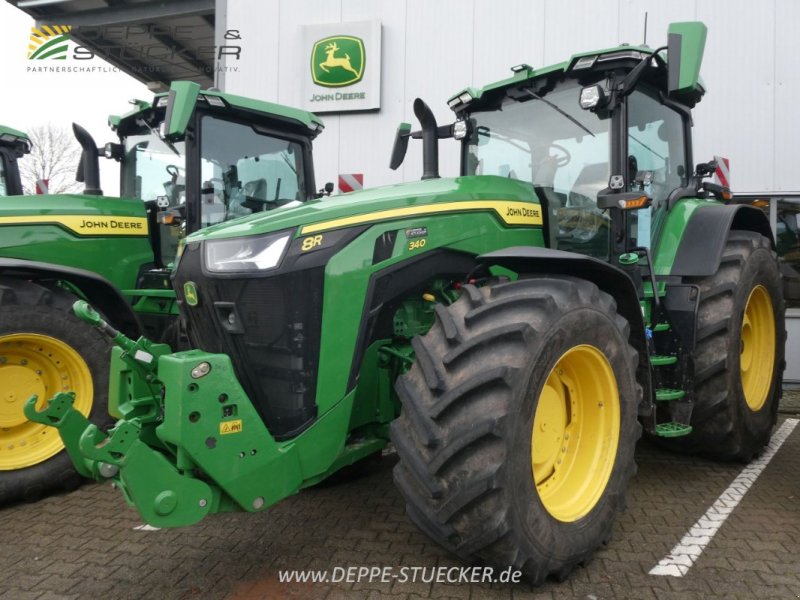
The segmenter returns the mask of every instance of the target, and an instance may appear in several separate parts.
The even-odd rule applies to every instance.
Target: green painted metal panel
[[[707,32],[707,28],[702,22],[680,22],[670,24],[668,30],[669,53],[674,55],[668,57],[670,74],[669,79],[669,91],[679,93],[693,90],[698,86],[699,82],[700,69],[702,62]],[[678,64],[675,64],[676,60],[675,54],[678,55]]]

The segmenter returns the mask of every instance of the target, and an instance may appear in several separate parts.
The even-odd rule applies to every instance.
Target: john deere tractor
[[[18,165],[18,160],[30,151],[30,140],[25,133],[0,124],[0,197],[23,194]]]
[[[145,332],[155,339],[178,339],[177,310],[167,267],[173,261],[179,241],[188,232],[235,217],[301,203],[315,195],[311,142],[323,126],[311,113],[200,88],[191,82],[176,82],[168,93],[157,95],[153,103],[137,101],[131,113],[108,120],[119,139],[99,150],[89,134],[77,125],[73,129],[83,149],[79,178],[85,182],[85,194],[23,197],[12,161],[28,147],[24,134],[0,128],[0,138],[7,194],[0,202],[0,386],[4,390],[0,405],[0,502],[21,498],[32,499],[51,487],[69,488],[79,481],[56,431],[25,419],[22,404],[34,393],[45,399],[60,390],[74,390],[79,398],[75,408],[99,422],[108,421],[107,396],[110,341],[71,314],[71,305],[78,299],[89,300],[119,330],[135,338]],[[98,154],[119,161],[121,197],[105,197],[99,187]]]
[[[619,47],[576,55],[563,63],[539,69],[520,64],[509,79],[454,95],[455,124],[440,127],[423,101],[414,103],[421,130],[400,125],[391,165],[399,165],[409,138],[422,138],[424,181],[370,190],[217,225],[189,235],[172,277],[194,350],[173,353],[164,345],[124,337],[84,303],[75,310],[117,342],[111,365],[110,407],[118,423],[106,433],[73,409],[82,393],[59,393],[39,413],[32,398],[25,407],[29,419],[58,428],[78,470],[88,477],[113,481],[146,522],[157,527],[189,526],[213,512],[262,510],[393,443],[399,458],[393,474],[411,518],[429,537],[465,560],[519,568],[532,583],[566,575],[608,539],[634,466],[634,447],[643,431],[673,448],[746,461],[767,443],[774,424],[784,362],[784,305],[771,231],[759,209],[731,203],[729,191],[705,181],[715,168],[706,162],[692,169],[691,110],[705,92],[698,75],[707,30],[701,23],[672,24],[667,48]],[[439,178],[436,140],[453,136],[461,146],[461,176]]]

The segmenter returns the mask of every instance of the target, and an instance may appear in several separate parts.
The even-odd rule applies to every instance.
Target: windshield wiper
[[[534,98],[540,100],[557,111],[559,113],[568,119],[587,133],[593,137],[597,137],[591,131],[577,120],[555,104],[547,100],[543,97],[537,94],[528,88],[524,88],[523,90]]]

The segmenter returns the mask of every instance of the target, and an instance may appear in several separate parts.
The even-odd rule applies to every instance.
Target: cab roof
[[[236,108],[254,112],[268,116],[272,116],[295,123],[311,130],[317,130],[323,128],[324,124],[320,118],[313,113],[284,105],[226,93],[213,89],[201,90],[198,97],[199,101],[207,102],[206,97],[217,97],[223,99],[226,104]],[[130,111],[120,116],[114,115],[109,116],[109,126],[116,130],[123,121],[141,114],[151,109],[154,105],[158,106],[161,98],[168,98],[168,92],[155,94],[153,103],[141,100],[131,100],[137,106]]]
[[[457,112],[463,109],[469,103],[474,100],[479,100],[489,92],[515,86],[527,81],[532,81],[541,77],[557,73],[565,74],[572,71],[583,73],[588,73],[601,70],[604,62],[608,63],[612,61],[625,60],[631,61],[631,66],[655,50],[645,45],[632,46],[625,43],[618,46],[601,50],[588,51],[574,54],[566,61],[536,69],[526,64],[522,64],[511,67],[514,73],[511,77],[494,82],[478,88],[470,87],[465,88],[449,98],[447,102],[451,109]],[[699,101],[705,91],[704,86],[701,81],[692,105]],[[580,59],[584,59],[584,67],[579,66]],[[662,53],[661,57],[666,61],[666,57]]]

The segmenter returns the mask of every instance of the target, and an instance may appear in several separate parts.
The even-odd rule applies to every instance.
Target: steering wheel
[[[559,144],[554,143],[550,143],[548,148],[554,149],[561,154],[555,156],[557,166],[562,167],[568,164],[571,160],[571,155],[569,151],[563,146]]]
[[[176,179],[179,175],[180,167],[176,165],[172,164],[168,164],[165,168],[168,174]]]

